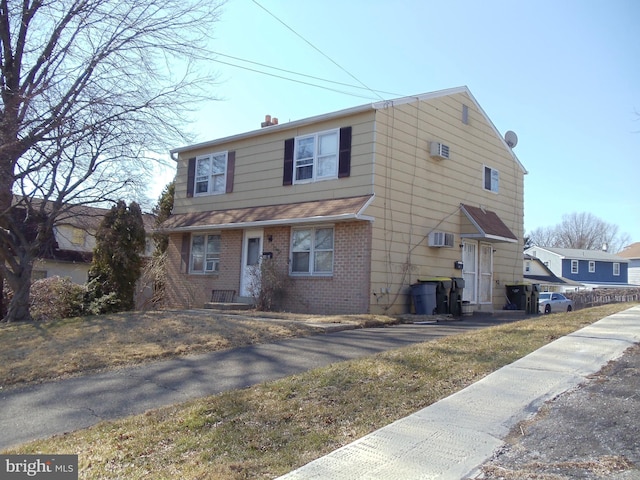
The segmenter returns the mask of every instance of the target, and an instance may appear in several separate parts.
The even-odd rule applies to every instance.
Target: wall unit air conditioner
[[[449,247],[449,248],[454,246],[454,236],[452,233],[448,233],[439,231],[435,231],[430,233],[428,239],[428,243],[429,247]]]
[[[430,156],[435,158],[444,159],[449,159],[449,146],[443,144],[438,142],[430,142]]]

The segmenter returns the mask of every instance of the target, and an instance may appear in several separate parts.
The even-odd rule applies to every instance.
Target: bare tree
[[[597,250],[605,248],[611,252],[619,252],[629,241],[629,236],[625,234],[620,234],[618,226],[608,223],[589,213],[575,213],[563,215],[562,222],[553,227],[540,227],[529,233],[529,243],[533,245],[551,247],[583,249],[588,250]]]
[[[29,290],[33,260],[47,248],[56,248],[52,242],[54,225],[67,214],[69,204],[86,205],[136,197],[159,156],[153,152],[164,152],[178,141],[186,140],[181,131],[190,108],[210,95],[213,78],[205,74],[200,75],[194,65],[208,57],[207,44],[221,4],[205,0],[149,0],[141,1],[101,0],[0,0],[0,236],[0,272],[14,292],[6,317],[6,321],[29,320]]]

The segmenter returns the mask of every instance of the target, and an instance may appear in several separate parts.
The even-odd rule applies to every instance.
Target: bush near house
[[[30,307],[30,313],[35,321],[45,321],[61,319],[81,315],[84,313],[84,298],[86,291],[86,287],[74,283],[68,278],[63,278],[56,276],[38,280],[33,283],[31,288]]]

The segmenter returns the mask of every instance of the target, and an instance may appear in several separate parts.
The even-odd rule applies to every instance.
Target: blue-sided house
[[[583,284],[586,289],[621,287],[629,286],[628,281],[628,268],[629,260],[601,250],[590,250],[544,247],[533,246],[525,250],[525,254],[529,255],[538,259],[556,276]],[[568,288],[575,291],[575,286]]]

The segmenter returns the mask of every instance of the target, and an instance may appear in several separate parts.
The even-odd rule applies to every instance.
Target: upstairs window
[[[496,170],[489,167],[485,166],[483,172],[483,179],[484,189],[498,194],[499,188],[499,172]]]
[[[589,273],[595,273],[596,269],[596,262],[594,261],[589,261],[589,264],[588,269]]]
[[[196,158],[195,175],[195,184],[194,191],[196,196],[201,195],[218,194],[225,193],[226,189],[227,161],[227,152],[221,152],[208,155],[202,156]]]
[[[338,172],[339,130],[334,130],[295,138],[295,149],[294,164],[295,168],[294,183],[310,182],[324,179],[337,178]]]
[[[615,276],[619,276],[620,274],[620,263],[613,263],[613,275]]]

